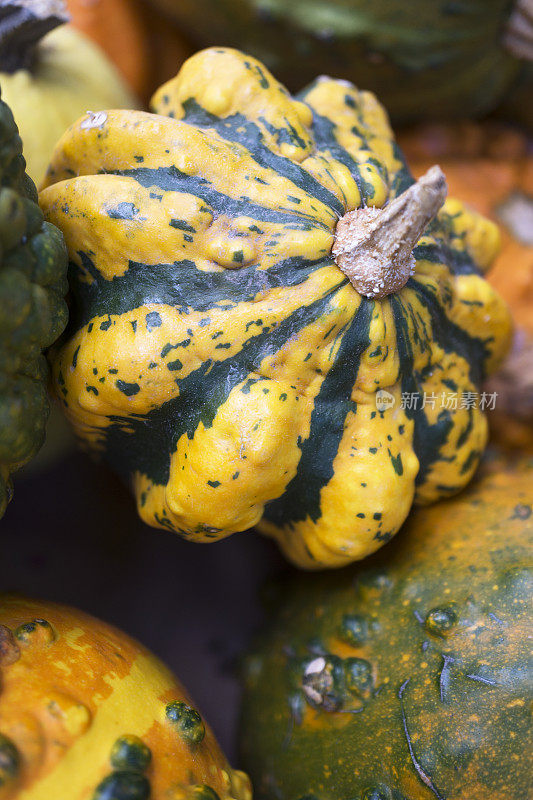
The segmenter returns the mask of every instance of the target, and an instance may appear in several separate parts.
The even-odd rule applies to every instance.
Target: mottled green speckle
[[[115,382],[117,387],[125,396],[131,396],[136,395],[140,391],[140,387],[138,383],[129,383],[119,379]]]

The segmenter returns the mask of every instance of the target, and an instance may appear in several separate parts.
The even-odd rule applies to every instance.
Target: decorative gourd
[[[47,217],[62,228],[70,252],[73,320],[67,340],[53,357],[55,391],[85,444],[133,482],[140,515],[151,525],[174,530],[194,541],[212,541],[255,525],[277,539],[291,560],[308,568],[340,565],[373,552],[400,528],[413,502],[427,503],[460,490],[473,474],[485,444],[486,424],[481,408],[461,403],[462,392],[476,392],[483,375],[495,368],[509,347],[510,325],[507,308],[479,272],[491,262],[499,238],[495,226],[451,199],[437,215],[446,187],[438,168],[415,185],[393,139],[384,111],[373,96],[342,81],[320,79],[295,100],[254,58],[220,47],[197,54],[154,97],[154,109],[166,115],[111,111],[82,118],[59,141],[40,200]],[[457,409],[441,408],[436,399],[422,408],[423,392],[440,399],[442,392],[458,392]],[[420,393],[418,408],[400,408],[402,394]]]
[[[168,19],[140,0],[67,0],[72,25],[94,40],[106,53],[138,96],[147,102],[157,86],[174,75],[178,66],[192,53],[192,49],[184,40],[174,26],[168,24]]]
[[[11,107],[24,143],[24,153],[30,176],[39,185],[43,177],[55,143],[70,124],[89,109],[96,111],[108,107],[135,107],[136,100],[115,69],[98,48],[85,36],[71,27],[63,25],[66,19],[64,3],[60,0],[9,0],[0,6],[0,83],[4,99]]]
[[[499,460],[459,497],[413,513],[397,539],[362,569],[299,577],[282,592],[269,614],[271,622],[247,661],[241,746],[258,800],[339,800],[521,800],[529,796],[530,778],[527,768],[531,702],[533,698],[528,637],[530,631],[533,566],[531,558],[533,461],[503,463]]]
[[[515,110],[509,100],[514,88],[524,93],[524,102],[515,104],[520,120],[533,127],[530,98],[533,85],[527,62],[533,59],[533,5],[531,0],[470,0],[460,3],[430,2],[424,0],[285,0],[149,0],[173,17],[198,46],[225,44],[238,47],[259,58],[292,89],[298,89],[319,74],[334,75],[354,82],[358,87],[375,92],[385,105],[395,122],[433,118],[445,119],[481,116],[506,101],[511,112]]]
[[[251,800],[251,791],[245,774],[230,769],[213,735],[173,674],[144,647],[114,628],[75,609],[60,605],[0,595],[0,793],[3,800],[151,800]]]
[[[515,334],[513,349],[502,370],[487,384],[486,391],[497,395],[495,405],[488,417],[492,433],[499,444],[533,451],[533,159],[528,138],[516,131],[494,124],[470,124],[458,126],[423,126],[403,135],[400,141],[415,175],[422,175],[436,159],[444,168],[451,193],[501,224],[502,247],[488,278],[509,304],[518,328]]]
[[[67,251],[60,231],[44,219],[38,206],[36,188],[25,172],[25,163],[22,154],[22,142],[9,107],[0,100],[0,518],[12,494],[11,474],[34,456],[43,443],[49,407],[46,389],[48,370],[43,352],[62,332],[67,322],[67,307],[63,298],[67,291]]]

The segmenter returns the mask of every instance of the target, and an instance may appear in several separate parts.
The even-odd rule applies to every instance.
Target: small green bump
[[[96,789],[91,800],[149,800],[151,790],[149,782],[145,776],[135,771],[123,770],[112,773],[102,780]]]
[[[344,666],[346,685],[349,691],[365,699],[369,697],[373,689],[374,683],[372,672],[372,665],[367,660],[353,657],[345,659]]]
[[[354,646],[360,646],[366,642],[368,638],[368,622],[363,616],[354,614],[345,614],[342,619],[339,631],[339,635],[342,640],[347,643]]]
[[[18,751],[16,747],[10,739],[0,733],[0,788],[6,785],[16,777],[20,767],[20,759]]]
[[[444,606],[442,607],[436,607],[429,611],[425,620],[425,627],[428,632],[444,638],[450,634],[456,626],[458,621],[458,617],[456,612],[452,606]]]
[[[205,784],[199,784],[191,787],[191,796],[196,800],[221,800],[217,792],[209,786]]]
[[[15,630],[15,637],[21,642],[27,644],[39,642],[46,644],[50,644],[54,642],[56,638],[56,634],[51,624],[47,621],[43,619],[34,619],[33,621],[22,624]]]
[[[177,701],[173,701],[166,705],[165,713],[167,718],[177,729],[181,737],[191,744],[199,744],[204,739],[205,733],[205,729],[204,724],[200,715],[195,709],[182,702]]]
[[[8,251],[18,245],[26,231],[27,224],[26,205],[23,200],[16,191],[8,187],[3,187],[0,191],[0,241],[3,246],[3,250]]]
[[[143,772],[147,769],[151,761],[152,755],[150,750],[139,737],[132,735],[125,735],[116,740],[111,751],[110,761],[114,769],[121,770],[133,770]]]

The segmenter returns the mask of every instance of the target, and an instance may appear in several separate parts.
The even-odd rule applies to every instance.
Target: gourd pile
[[[3,528],[18,514],[10,476],[38,452],[45,436],[49,392],[85,451],[125,482],[143,522],[191,542],[212,543],[241,532],[247,542],[255,530],[274,540],[293,567],[272,579],[266,602],[267,624],[244,659],[240,754],[232,760],[246,772],[231,769],[205,719],[167,666],[128,635],[66,604],[0,594],[0,800],[251,800],[298,800],[524,800],[530,791],[527,761],[533,684],[527,648],[533,581],[533,205],[531,141],[533,6],[528,0],[459,3],[217,0],[94,0],[0,0],[0,512]],[[120,589],[125,597],[143,590],[125,568]],[[55,485],[51,465],[34,479]],[[156,624],[172,631],[173,608]]]

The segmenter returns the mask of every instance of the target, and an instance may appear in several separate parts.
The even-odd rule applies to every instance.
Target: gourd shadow
[[[236,736],[240,699],[237,662],[255,628],[260,624],[263,613],[258,591],[266,578],[286,567],[274,544],[250,531],[206,547],[185,542],[173,534],[148,528],[137,516],[134,502],[127,489],[107,469],[75,451],[44,473],[23,475],[16,481],[15,496],[0,524],[0,590],[71,604],[125,630],[163,659],[177,674],[209,721],[229,759],[236,761]]]

